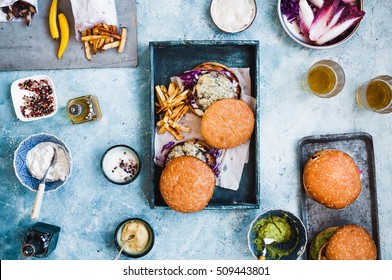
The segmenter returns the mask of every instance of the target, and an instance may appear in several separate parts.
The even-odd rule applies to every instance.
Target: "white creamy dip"
[[[214,22],[218,27],[224,31],[229,32],[238,32],[243,30],[247,28],[252,22],[256,14],[256,5],[254,0],[214,0],[211,4],[211,16]]]
[[[43,142],[38,144],[27,153],[26,160],[26,164],[29,171],[32,176],[37,179],[41,180],[45,174],[46,171],[50,165],[52,159],[56,150],[55,160],[54,164],[49,170],[47,176],[47,180],[52,182],[60,180],[65,181],[68,176],[70,172],[69,159],[67,155],[65,150],[58,145],[52,142]]]
[[[102,169],[107,178],[111,181],[115,183],[123,184],[132,181],[134,177],[138,174],[139,170],[139,161],[137,157],[133,151],[125,146],[117,146],[107,151],[102,160]]]

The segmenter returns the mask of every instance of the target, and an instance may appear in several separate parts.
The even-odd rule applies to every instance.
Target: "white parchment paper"
[[[71,2],[72,8],[75,24],[76,37],[79,38],[79,32],[77,31],[82,31],[91,28],[100,23],[104,23],[110,25],[118,26],[118,21],[116,9],[115,0],[70,0]]]
[[[249,148],[250,140],[245,143],[232,149],[220,150],[221,155],[218,159],[219,165],[219,176],[217,179],[217,185],[223,188],[233,190],[238,190],[244,166],[248,162],[249,154]],[[163,146],[172,141],[177,143],[192,139],[198,139],[203,140],[200,129],[201,123],[201,118],[192,113],[188,113],[181,119],[180,124],[182,125],[191,127],[191,132],[183,132],[184,139],[180,141],[176,141],[172,135],[168,132],[161,134],[155,133],[155,152],[154,161],[159,166],[163,166],[161,161],[165,156],[162,152]],[[249,68],[232,68],[233,72],[237,75],[241,88],[241,97],[254,111],[256,104],[256,99],[251,96],[251,80],[249,70]],[[176,77],[172,77],[171,81],[176,82]]]

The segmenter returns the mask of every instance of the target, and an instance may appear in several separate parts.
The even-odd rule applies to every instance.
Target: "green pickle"
[[[292,235],[291,228],[290,224],[287,221],[288,216],[282,217],[275,216],[271,217],[272,216],[259,220],[253,227],[253,231],[257,232],[257,237],[254,242],[258,251],[260,252],[264,249],[265,245],[263,239],[266,238],[270,238],[276,241],[267,246],[267,250],[269,258],[274,259],[279,259],[292,253],[294,249],[296,244],[288,249],[284,250],[280,249],[278,245],[289,241]]]
[[[70,119],[73,124],[77,124],[97,120],[102,120],[102,115],[97,96],[91,95],[87,95],[85,96],[79,97],[72,99],[68,101],[67,106],[68,115]]]

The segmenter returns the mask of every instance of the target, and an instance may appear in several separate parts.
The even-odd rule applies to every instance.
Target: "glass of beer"
[[[392,77],[387,75],[383,75],[374,78],[364,84],[358,89],[356,97],[358,102],[360,106],[366,109],[374,111],[378,113],[384,114],[392,112]]]
[[[304,80],[304,85],[305,89],[311,92],[317,96],[324,98],[329,98],[335,96],[343,89],[345,82],[345,75],[343,70],[341,66],[337,63],[331,60],[321,60],[312,65],[308,71],[306,76]]]

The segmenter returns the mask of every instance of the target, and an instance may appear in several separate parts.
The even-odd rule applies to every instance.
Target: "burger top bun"
[[[338,150],[323,150],[313,155],[308,161],[305,166],[303,176],[303,180],[304,188],[307,194],[316,201],[330,208],[343,208],[354,202],[361,192],[361,184],[359,171],[353,159],[347,154]]]
[[[215,186],[215,175],[210,167],[201,160],[191,156],[183,156],[172,159],[164,169],[160,178],[160,192],[165,202],[175,211],[186,213],[200,211],[206,207],[213,194]]]
[[[377,257],[377,249],[375,244],[372,238],[368,232],[363,228],[358,225],[351,224],[343,226],[337,229],[334,235],[330,238],[325,250],[325,255],[327,259],[332,260],[375,260]]]
[[[241,92],[241,88],[239,83],[239,79],[238,78],[230,68],[223,64],[216,62],[205,62],[195,67],[194,70],[204,70],[221,71],[225,71],[230,74],[230,78],[232,79],[233,83],[235,86],[235,92],[237,96],[240,96]]]
[[[245,101],[237,99],[223,99],[216,102],[210,106],[202,117],[201,126],[201,133],[203,138],[207,144],[218,149],[227,149],[235,147],[249,140],[253,132],[255,119],[252,109],[247,104]]]

